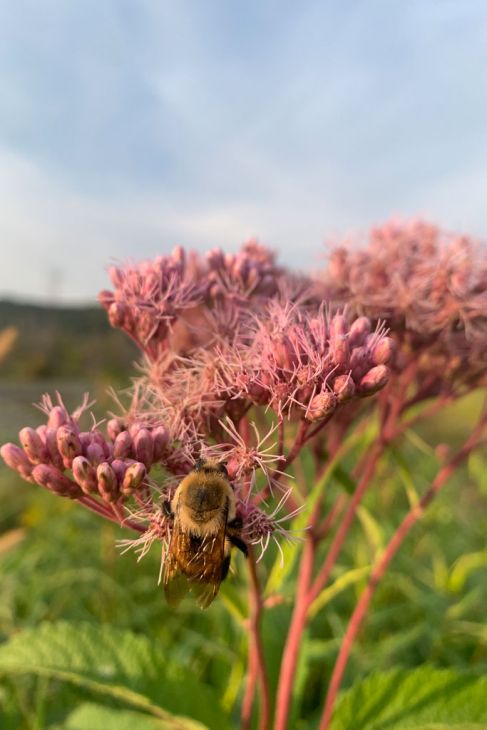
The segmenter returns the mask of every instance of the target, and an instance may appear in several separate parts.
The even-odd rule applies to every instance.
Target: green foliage
[[[410,728],[426,730],[436,728],[454,729],[481,728],[487,726],[487,678],[470,673],[462,674],[452,671],[423,667],[414,671],[396,670],[372,675],[344,694],[338,704],[332,724],[332,730],[403,730]]]
[[[110,700],[115,700],[123,704],[135,707],[165,721],[168,728],[190,727],[171,718],[171,714],[187,714],[210,727],[227,727],[227,721],[219,706],[218,698],[189,672],[184,672],[169,661],[162,645],[128,631],[121,631],[108,626],[59,622],[52,624],[42,624],[34,629],[26,630],[0,646],[0,675],[31,674],[71,683]]]

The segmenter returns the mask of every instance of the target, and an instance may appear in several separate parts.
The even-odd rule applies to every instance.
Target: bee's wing
[[[186,576],[181,572],[177,556],[183,551],[184,555],[187,551],[187,540],[185,535],[181,529],[179,520],[176,518],[174,524],[169,548],[164,567],[164,589],[166,600],[171,607],[176,607],[181,601],[189,590],[188,582]]]
[[[190,586],[187,578],[180,570],[176,560],[173,554],[169,553],[166,558],[164,574],[164,591],[167,602],[172,608],[176,608],[188,592]]]
[[[212,603],[218,592],[220,584],[220,582],[216,583],[203,583],[191,582],[190,586],[198,606],[202,609],[206,609]]]
[[[203,539],[196,559],[199,561],[200,569],[199,575],[190,581],[190,588],[196,600],[198,606],[203,609],[207,608],[212,602],[218,593],[221,582],[224,578],[225,552],[225,531],[222,529],[218,534],[209,536]]]

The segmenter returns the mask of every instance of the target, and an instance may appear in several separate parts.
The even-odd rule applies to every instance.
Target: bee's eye
[[[205,463],[204,459],[200,458],[198,459],[197,459],[194,465],[194,471],[198,471],[202,469],[205,464]]]
[[[225,462],[224,464],[223,462],[218,464],[218,469],[224,476],[228,478],[228,472]]]

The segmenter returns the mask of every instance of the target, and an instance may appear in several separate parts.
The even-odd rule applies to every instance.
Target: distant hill
[[[126,380],[127,374],[133,370],[133,363],[138,357],[138,350],[126,335],[110,327],[105,312],[99,307],[60,307],[26,304],[0,300],[0,331],[11,326],[17,330],[17,336],[11,349],[0,364],[0,377],[22,380],[65,378],[81,379],[92,378]]]

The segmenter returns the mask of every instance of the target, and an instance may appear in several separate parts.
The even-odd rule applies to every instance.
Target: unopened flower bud
[[[122,431],[116,438],[113,445],[113,454],[114,458],[119,458],[121,459],[129,457],[132,455],[132,451],[133,443],[131,435],[128,431]]]
[[[86,450],[86,456],[89,461],[93,466],[97,466],[104,461],[105,457],[103,450],[98,443],[91,443]]]
[[[224,264],[224,255],[222,250],[218,248],[213,248],[206,254],[206,258],[209,265],[211,269],[219,269],[223,268]]]
[[[69,414],[67,413],[66,409],[60,406],[56,406],[51,409],[49,415],[47,425],[48,427],[56,429],[63,425],[67,424],[70,420]]]
[[[75,457],[81,455],[82,449],[80,440],[78,435],[70,426],[62,426],[57,429],[57,443],[58,449],[63,459],[64,466],[67,468],[71,468],[72,461]]]
[[[391,337],[382,337],[373,348],[371,351],[371,360],[376,365],[387,364],[393,360],[396,350],[396,343]]]
[[[116,476],[118,484],[122,485],[125,474],[127,470],[128,466],[127,462],[120,459],[114,459],[111,464],[111,466]]]
[[[176,246],[173,250],[171,254],[172,259],[178,266],[182,270],[184,269],[186,261],[186,254],[185,249],[181,246]]]
[[[369,354],[365,347],[358,347],[353,349],[350,360],[350,365],[352,376],[355,382],[358,382],[370,367],[371,364]]]
[[[36,483],[60,496],[68,497],[73,499],[81,497],[83,493],[80,487],[64,475],[63,473],[53,466],[42,464],[33,468],[32,475]]]
[[[72,466],[72,470],[75,480],[79,485],[84,493],[89,495],[97,492],[97,483],[96,471],[85,456],[77,456],[73,459]]]
[[[129,496],[131,494],[140,487],[144,480],[147,472],[143,463],[135,462],[129,466],[125,474],[122,485],[122,494]]]
[[[124,430],[124,426],[122,421],[118,418],[112,418],[107,423],[107,433],[109,437],[112,441],[115,441],[116,437]]]
[[[273,350],[272,354],[275,362],[278,367],[284,370],[292,370],[294,365],[297,361],[296,354],[288,337],[282,336],[273,342]]]
[[[114,296],[112,291],[107,290],[103,290],[99,292],[99,293],[97,298],[101,305],[106,309],[112,304],[114,300]]]
[[[367,317],[363,316],[355,320],[351,325],[349,329],[349,344],[351,348],[359,347],[363,345],[371,330],[371,325],[370,321]]]
[[[152,431],[153,449],[153,461],[156,462],[160,461],[164,453],[166,448],[169,441],[169,435],[168,431],[165,426],[159,426]]]
[[[345,317],[342,315],[337,314],[332,318],[330,325],[330,352],[333,364],[339,366],[348,366],[350,355],[347,334],[347,329]]]
[[[355,394],[355,384],[350,374],[344,374],[338,376],[333,382],[333,390],[337,398],[338,403],[344,403],[350,400]]]
[[[379,365],[372,368],[360,381],[358,388],[359,395],[364,396],[372,395],[373,394],[385,386],[389,379],[390,371],[386,365]]]
[[[337,404],[337,397],[330,391],[323,391],[315,396],[310,403],[307,409],[305,417],[307,421],[313,422],[314,421],[320,420],[332,414],[336,408]]]
[[[122,327],[125,321],[127,307],[123,304],[119,302],[113,302],[108,309],[108,315],[109,321],[112,327]]]
[[[103,500],[109,502],[117,501],[118,495],[118,482],[115,473],[108,462],[103,462],[98,465],[96,472],[98,483],[98,490]]]
[[[24,450],[30,461],[34,464],[39,464],[45,462],[47,455],[47,450],[40,436],[33,428],[25,427],[19,433],[20,442]]]
[[[44,444],[46,444],[46,437],[47,425],[43,424],[42,424],[35,429]]]
[[[141,462],[149,469],[153,462],[153,443],[151,434],[148,429],[142,428],[136,435],[134,439],[134,447],[136,459]]]
[[[151,338],[154,333],[158,323],[155,320],[153,313],[150,311],[143,310],[137,317],[137,335],[139,339],[142,343],[146,343]]]
[[[1,447],[0,454],[7,465],[7,466],[16,471],[25,479],[32,481],[31,477],[33,466],[24,451],[16,445],[12,443],[7,443]]]
[[[105,437],[101,431],[97,429],[94,429],[90,432],[91,436],[92,442],[97,443],[101,447],[106,458],[107,459],[112,456],[112,447],[110,443],[108,443]]]
[[[45,433],[45,442],[49,460],[56,468],[61,469],[63,468],[63,459],[58,449],[57,442],[57,428],[51,427],[47,427]]]

